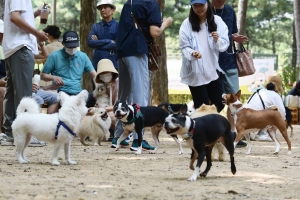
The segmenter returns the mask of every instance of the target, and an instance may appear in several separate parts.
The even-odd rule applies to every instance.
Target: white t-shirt
[[[259,95],[257,93],[251,98],[250,102],[246,101],[249,102],[242,107],[247,108],[249,108],[255,110],[263,110],[269,108],[273,105],[275,105],[278,109],[279,112],[283,118],[284,120],[286,115],[284,105],[282,100],[278,93],[275,92],[270,90],[265,89],[261,89],[259,92],[260,95],[264,103],[265,107],[266,108],[264,108],[260,98],[259,99]]]
[[[34,54],[38,54],[37,40],[35,36],[19,28],[15,24],[10,21],[10,13],[14,11],[21,11],[21,17],[31,26],[35,29],[35,23],[31,0],[5,0],[4,19],[4,25],[5,27],[4,32],[4,36],[2,45],[5,59],[9,57],[24,46],[27,46]]]

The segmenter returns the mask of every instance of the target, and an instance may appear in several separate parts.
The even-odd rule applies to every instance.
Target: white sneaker
[[[10,137],[3,133],[1,133],[0,136],[0,140],[1,146],[14,146],[14,139]]]
[[[258,133],[255,137],[255,140],[258,141],[271,141],[269,142],[273,141],[268,134],[261,134],[259,135]]]
[[[46,145],[46,143],[42,141],[40,141],[34,137],[32,137],[31,141],[28,146],[31,147],[42,147]]]

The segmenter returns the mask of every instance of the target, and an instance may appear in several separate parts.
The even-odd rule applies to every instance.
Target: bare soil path
[[[140,199],[144,200],[153,199],[228,199],[300,199],[300,125],[294,125],[294,136],[291,140],[292,144],[292,156],[287,156],[287,146],[279,132],[277,134],[282,146],[279,155],[272,154],[275,149],[274,142],[263,142],[253,141],[252,155],[245,155],[246,148],[235,149],[235,158],[237,170],[236,176],[231,174],[229,159],[227,155],[224,162],[215,161],[206,178],[200,178],[195,182],[188,182],[187,178],[193,174],[188,167],[191,150],[183,142],[183,146],[185,151],[183,155],[178,155],[178,149],[173,139],[163,132],[160,136],[161,144],[157,154],[152,155],[144,151],[142,155],[137,156],[126,147],[117,152],[112,149],[109,142],[105,142],[99,147],[90,146],[88,147],[82,146],[78,140],[73,141],[71,149],[71,158],[76,161],[77,165],[71,166],[66,164],[65,160],[61,160],[61,166],[50,166],[52,148],[52,144],[42,147],[28,147],[26,153],[31,163],[21,165],[16,160],[14,147],[6,147],[0,146],[0,199],[18,200],[23,199],[70,199],[74,200],[107,199]],[[146,138],[150,144],[154,144],[151,135],[147,133]],[[62,150],[59,157],[63,158]],[[206,166],[204,161],[202,169]]]

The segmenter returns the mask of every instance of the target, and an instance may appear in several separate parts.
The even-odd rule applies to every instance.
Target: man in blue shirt
[[[116,48],[119,70],[119,100],[122,102],[126,102],[130,104],[135,103],[139,104],[141,106],[148,106],[149,88],[149,81],[148,58],[147,56],[149,52],[147,43],[145,38],[150,41],[159,36],[164,30],[166,28],[172,24],[172,18],[170,17],[162,22],[161,19],[161,12],[157,0],[144,0],[134,1],[128,0],[123,7],[117,32],[116,41]],[[115,137],[112,142],[112,147],[114,147],[118,138],[123,132],[121,121],[118,120],[117,123],[115,133]],[[137,134],[133,135],[134,140],[132,144],[131,150],[137,150],[138,147],[137,142]],[[142,146],[143,149],[155,149],[146,143],[143,139]],[[132,17],[132,13],[143,30],[146,36],[142,32],[134,22]],[[130,144],[123,143],[124,147],[125,146]]]
[[[82,76],[84,72],[89,72],[93,80],[95,80],[96,72],[94,68],[87,55],[82,52],[77,50],[79,43],[79,38],[77,33],[73,31],[67,31],[63,36],[62,44],[65,47],[50,54],[42,70],[41,79],[45,81],[51,81],[58,86],[58,92],[62,91],[70,95],[76,95],[82,91],[81,82]],[[87,106],[90,107],[94,106],[94,99],[91,94],[88,99]]]
[[[113,63],[115,68],[118,69],[118,66],[115,52],[116,46],[115,39],[118,26],[118,22],[113,19],[113,14],[116,8],[111,0],[102,0],[97,3],[97,8],[100,12],[101,18],[102,16],[102,21],[98,23],[93,24],[88,37],[88,46],[94,49],[92,60],[93,67],[96,71],[98,62],[102,59],[110,59]]]

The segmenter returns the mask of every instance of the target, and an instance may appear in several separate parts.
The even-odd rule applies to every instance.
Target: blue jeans
[[[142,55],[118,58],[119,72],[119,88],[118,97],[121,102],[126,102],[129,104],[136,103],[142,106],[148,106],[149,86],[149,78],[148,61],[148,56],[144,54]],[[116,127],[114,135],[116,137],[120,137],[123,132],[122,123],[119,119],[116,122]],[[137,135],[135,132],[132,138],[137,139]]]
[[[41,89],[37,90],[35,94],[33,94],[33,97],[38,104],[41,105],[45,103],[43,102],[47,102],[48,104],[48,106],[50,106],[55,103],[58,102],[58,94],[53,92],[41,90],[39,90]]]

